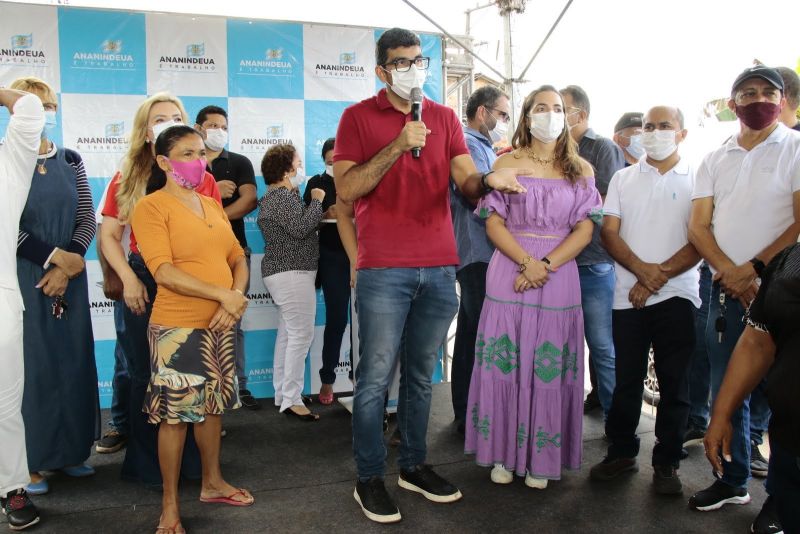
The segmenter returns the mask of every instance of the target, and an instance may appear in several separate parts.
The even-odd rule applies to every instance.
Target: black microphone
[[[421,89],[418,87],[411,88],[410,99],[412,103],[411,112],[413,121],[422,121],[422,102],[423,98]],[[413,159],[418,159],[420,156],[420,147],[416,147],[411,150]]]

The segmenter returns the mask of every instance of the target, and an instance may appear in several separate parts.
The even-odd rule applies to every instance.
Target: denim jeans
[[[235,364],[239,390],[247,390],[247,375],[245,357],[245,336],[241,326],[241,318],[235,325],[236,332],[235,341]],[[251,255],[249,247],[245,249],[245,256],[249,273],[251,265]],[[249,289],[249,276],[248,283],[244,292],[246,296]]]
[[[697,312],[695,321],[696,341],[695,347],[691,360],[689,378],[689,392],[691,405],[688,423],[689,428],[705,431],[708,425],[710,413],[710,365],[707,347],[706,332],[709,314],[709,302],[711,295],[711,270],[704,261],[700,267],[699,292],[701,299],[701,306]]]
[[[333,384],[336,379],[336,369],[339,363],[343,336],[348,321],[350,300],[350,264],[347,256],[343,249],[332,249],[320,244],[319,273],[325,303],[326,315],[326,322],[323,336],[322,363],[319,373],[322,384]]]
[[[158,287],[140,255],[131,252],[129,259],[129,265],[146,288],[150,302],[146,306],[146,312],[142,315],[136,315],[125,305],[123,314],[125,325],[124,336],[118,340],[123,346],[123,351],[126,356],[131,383],[130,387],[129,438],[122,468],[122,478],[141,482],[149,486],[157,486],[161,484],[161,475],[159,463],[157,442],[158,426],[148,423],[147,417],[142,410],[145,394],[151,377],[150,350],[147,332],[150,316]],[[198,449],[191,428],[187,433],[181,472],[183,476],[193,479],[199,479],[201,475],[201,468]]]
[[[129,409],[131,379],[128,370],[128,366],[122,343],[118,340],[115,345],[114,358],[114,374],[112,382],[112,389],[111,418],[108,424],[113,429],[123,435],[129,435]],[[124,302],[114,302],[114,321],[117,339],[124,338],[125,334],[124,311],[125,306]]]
[[[456,273],[460,288],[460,301],[454,343],[451,374],[451,386],[452,402],[455,419],[461,422],[466,421],[466,410],[468,395],[475,355],[475,346],[478,326],[486,290],[486,275],[489,263],[483,262],[476,262],[465,266]]]
[[[800,533],[800,511],[797,506],[800,501],[800,457],[783,448],[777,443],[771,441],[770,448],[769,468],[766,486],[768,493],[775,501],[778,516],[784,533]]]
[[[616,352],[616,386],[613,396],[613,403],[606,425],[606,432],[611,442],[607,452],[610,458],[632,458],[638,455],[640,441],[636,434],[641,412],[643,384],[647,372],[649,349],[653,347],[655,368],[661,395],[655,425],[656,444],[652,456],[652,464],[678,466],[690,406],[688,381],[689,363],[695,344],[695,308],[689,300],[677,296],[639,309],[613,310],[613,327]]]
[[[585,266],[579,266],[579,271],[585,335],[591,361],[594,366],[597,379],[599,401],[606,417],[610,409],[615,385],[615,356],[612,329],[612,314],[615,280],[615,269],[613,264],[607,263]]]
[[[400,384],[397,417],[401,438],[397,458],[399,468],[409,468],[424,462],[426,457],[426,438],[431,399],[431,379],[439,350],[458,307],[455,285],[456,279],[454,266],[439,267],[362,269],[358,271],[356,289],[356,304],[359,320],[360,357],[357,369],[353,410],[353,448],[359,478],[364,480],[373,476],[384,476],[386,452],[383,437],[384,400],[396,360],[400,358]]]
[[[764,390],[766,380],[763,380],[734,413],[731,419],[733,433],[730,446],[732,459],[730,463],[723,461],[724,473],[722,481],[734,487],[744,487],[750,477],[751,425],[754,421],[766,429],[770,414]],[[726,297],[726,328],[720,344],[714,324],[720,313],[719,295],[720,291],[719,284],[714,284],[712,288],[706,336],[711,373],[712,402],[718,393],[734,348],[744,328],[742,320],[745,311],[739,301],[730,297]],[[762,437],[753,435],[753,440]]]

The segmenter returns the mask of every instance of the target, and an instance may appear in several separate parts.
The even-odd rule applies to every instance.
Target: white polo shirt
[[[604,214],[620,218],[619,234],[637,257],[647,263],[662,263],[670,258],[688,243],[688,229],[694,180],[694,176],[689,164],[682,160],[663,176],[643,158],[637,163],[619,171],[613,176],[609,186],[603,210]],[[658,292],[647,299],[646,307],[674,297],[686,298],[699,308],[701,301],[699,295],[699,275],[697,269],[692,268],[669,280]],[[634,308],[627,296],[638,279],[633,273],[617,262],[613,309],[619,310]]]
[[[740,265],[748,261],[770,244],[794,222],[793,203],[793,193],[800,190],[800,136],[779,122],[777,128],[761,143],[749,151],[738,145],[737,136],[733,136],[725,144],[706,156],[697,171],[693,199],[713,197],[712,231],[719,247],[735,264]]]

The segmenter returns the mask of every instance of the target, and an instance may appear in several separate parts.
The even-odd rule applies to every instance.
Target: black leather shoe
[[[6,498],[0,498],[0,505],[2,505],[2,511],[7,517],[9,528],[15,531],[19,531],[39,523],[40,517],[37,509],[24,489],[21,488],[13,492],[9,492]]]
[[[292,407],[286,409],[283,413],[287,415],[288,417],[292,417],[296,418],[305,422],[315,422],[319,420],[319,415],[312,412],[305,414],[300,414],[292,410]]]
[[[261,406],[257,399],[253,396],[249,390],[245,389],[241,389],[239,392],[239,396],[241,404],[246,408],[252,410],[260,410]]]

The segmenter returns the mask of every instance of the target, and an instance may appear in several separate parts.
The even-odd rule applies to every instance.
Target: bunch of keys
[[[726,308],[725,302],[726,300],[726,295],[724,291],[720,289],[719,298],[719,309],[720,315],[716,318],[715,323],[715,330],[718,334],[718,343],[722,343],[723,333],[725,332],[727,325],[726,316],[725,318]]]
[[[54,301],[51,307],[52,309],[51,314],[57,319],[62,319],[65,315],[67,311],[68,305],[61,295],[55,297]]]

